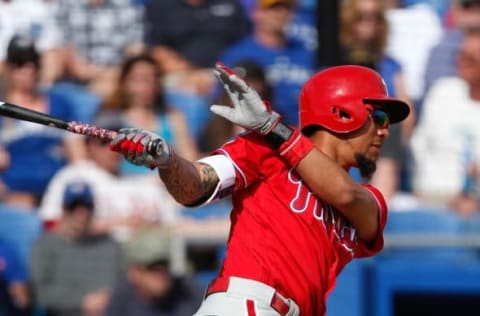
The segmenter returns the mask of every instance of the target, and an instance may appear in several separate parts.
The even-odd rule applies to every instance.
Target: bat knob
[[[155,139],[149,142],[148,142],[146,150],[148,154],[153,155],[151,156],[157,157],[163,154],[164,152],[164,141],[161,139]]]

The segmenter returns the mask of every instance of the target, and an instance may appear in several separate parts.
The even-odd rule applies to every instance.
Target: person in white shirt
[[[453,209],[465,215],[475,212],[478,208],[479,188],[478,165],[480,158],[480,32],[466,34],[460,48],[457,59],[457,68],[458,76],[438,79],[426,96],[422,115],[412,137],[411,145],[414,161],[414,166],[412,174],[412,184],[414,193],[427,203]]]
[[[401,63],[403,68],[407,93],[414,102],[418,103],[423,97],[424,91],[424,75],[428,57],[432,47],[439,42],[443,32],[442,22],[430,3],[416,3],[406,6],[402,0],[388,0],[389,6],[386,12],[389,28],[386,51],[391,56]]]
[[[161,224],[169,227],[174,224],[178,215],[180,205],[171,198],[166,190],[162,188],[160,180],[155,177],[145,177],[136,179],[119,177],[118,173],[121,156],[111,151],[107,142],[94,138],[86,138],[89,159],[64,167],[51,180],[40,204],[39,215],[49,228],[56,225],[61,216],[62,193],[66,185],[72,181],[82,180],[90,184],[95,194],[95,218],[93,224],[93,229],[100,233],[109,232],[119,240],[128,239],[132,231],[137,227],[147,224]],[[122,127],[122,123],[111,117],[106,116],[98,118],[95,122],[96,126],[117,130]]]
[[[43,68],[41,76],[41,83],[46,86],[52,83],[61,72],[61,64],[58,62],[59,50],[61,46],[61,35],[59,27],[55,20],[55,13],[56,1],[36,0],[0,0],[0,73],[6,58],[7,47],[11,39],[16,35],[27,36],[33,39],[36,47],[42,57]]]

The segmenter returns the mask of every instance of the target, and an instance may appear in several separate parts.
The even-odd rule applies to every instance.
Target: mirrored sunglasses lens
[[[372,113],[372,117],[376,125],[377,125],[382,128],[388,127],[390,123],[389,117],[388,117],[387,113],[381,110],[374,110]]]

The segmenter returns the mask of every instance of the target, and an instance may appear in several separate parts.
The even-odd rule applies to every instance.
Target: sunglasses
[[[379,109],[375,109],[370,112],[370,116],[371,116],[375,124],[380,128],[388,128],[390,124],[390,119],[388,115],[384,110]]]
[[[382,20],[382,13],[380,12],[372,12],[367,11],[363,12],[358,12],[355,16],[355,21],[360,22],[377,22]]]
[[[147,270],[151,272],[164,272],[168,271],[169,265],[169,260],[157,260],[157,261],[147,264],[143,267]]]

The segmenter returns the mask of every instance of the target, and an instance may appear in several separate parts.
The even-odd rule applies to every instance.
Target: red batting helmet
[[[362,127],[368,118],[369,113],[366,104],[383,109],[389,117],[391,123],[396,123],[402,121],[408,116],[410,109],[407,103],[401,100],[388,97],[387,89],[382,77],[375,71],[367,67],[354,65],[343,65],[331,67],[319,72],[308,80],[301,91],[299,108],[300,127],[303,131],[307,126],[318,125],[337,133],[347,133],[355,131]]]

